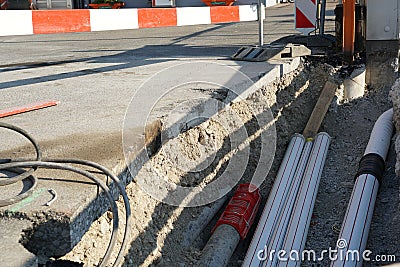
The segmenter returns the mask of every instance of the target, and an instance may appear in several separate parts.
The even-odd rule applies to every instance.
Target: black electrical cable
[[[21,169],[14,170],[10,169],[9,171],[18,174],[12,177],[8,177],[0,180],[0,186],[4,186],[13,184],[20,181],[27,179],[31,179],[31,187],[26,191],[14,197],[0,200],[0,207],[2,207],[14,204],[30,196],[33,192],[37,184],[37,179],[33,175],[35,168],[32,168],[25,171]],[[42,156],[41,150],[38,144],[30,134],[24,130],[20,128],[10,124],[0,122],[0,128],[5,128],[11,130],[20,134],[29,140],[33,146],[35,150],[36,154],[36,160],[39,161],[41,160]],[[11,159],[1,159],[0,163],[6,163],[11,162]]]
[[[26,178],[35,179],[31,174],[38,168],[44,168],[65,170],[77,173],[86,177],[95,182],[104,192],[111,206],[111,210],[113,214],[113,228],[109,244],[104,257],[100,262],[99,266],[105,266],[107,265],[116,244],[119,230],[119,219],[118,208],[109,188],[108,185],[89,172],[67,164],[76,164],[88,166],[99,170],[109,177],[113,180],[123,198],[125,209],[125,225],[123,241],[117,257],[113,265],[114,266],[119,266],[128,243],[130,234],[130,229],[131,211],[128,197],[119,179],[108,169],[96,163],[84,160],[74,159],[62,159],[43,161],[41,159],[41,151],[39,146],[37,143],[27,132],[20,128],[9,124],[0,123],[0,127],[13,130],[21,134],[31,141],[36,150],[37,156],[35,161],[22,161],[0,160],[0,170],[5,170],[13,172],[17,170],[22,173],[18,175],[19,179],[14,179],[14,182],[25,179]],[[28,190],[30,195],[36,185],[34,182],[32,188]],[[19,202],[23,196],[24,197],[27,192],[19,195]],[[15,168],[31,168],[26,171]],[[8,180],[17,177],[17,176],[7,179]],[[26,176],[28,172],[30,174]],[[25,176],[25,178],[20,178]]]
[[[3,207],[11,205],[17,203],[30,196],[34,193],[33,192],[37,185],[37,179],[35,176],[31,175],[27,177],[28,180],[29,178],[31,182],[31,186],[24,192],[14,197],[6,199],[3,200],[2,198],[0,201],[0,207]],[[12,173],[21,174],[22,174],[26,171],[25,170],[18,168],[13,168],[12,169],[8,169],[6,170]]]
[[[22,135],[29,140],[34,147],[35,148],[36,156],[36,160],[39,161],[42,159],[42,155],[41,150],[38,144],[32,136],[27,132],[21,128],[15,126],[7,123],[4,123],[0,122],[0,128],[5,128],[13,131],[18,133]],[[9,185],[15,183],[24,179],[30,176],[34,173],[35,169],[32,168],[16,176],[6,179],[0,180],[0,186]]]
[[[102,172],[109,177],[114,181],[123,198],[126,214],[125,219],[125,230],[122,245],[114,265],[118,266],[123,256],[123,252],[125,251],[128,244],[128,238],[130,235],[130,228],[129,226],[131,222],[131,210],[129,200],[125,190],[121,182],[110,170],[103,166],[94,162],[89,161],[85,160],[75,159],[50,159],[49,162],[67,163],[72,164],[86,165],[96,169]]]
[[[113,214],[113,229],[110,242],[105,255],[100,264],[100,266],[104,266],[101,264],[108,261],[111,255],[112,249],[115,245],[117,237],[116,233],[118,232],[119,225],[118,208],[115,201],[111,195],[109,187],[102,181],[98,178],[92,174],[88,172],[72,166],[66,165],[68,164],[50,162],[34,161],[27,161],[25,162],[17,162],[5,163],[0,165],[0,170],[6,170],[11,169],[17,167],[22,168],[43,167],[53,169],[65,170],[77,173],[87,177],[101,187],[106,195],[111,205],[111,209]]]

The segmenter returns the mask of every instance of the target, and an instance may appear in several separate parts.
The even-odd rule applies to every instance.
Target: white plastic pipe
[[[377,120],[375,124],[371,133],[370,138],[365,151],[364,155],[368,154],[373,153],[380,155],[385,160],[389,149],[391,137],[393,133],[393,122],[392,124],[393,116],[393,109],[389,109],[380,116]]]
[[[288,195],[291,183],[295,173],[296,168],[299,162],[300,158],[305,142],[305,138],[299,134],[295,134],[292,138],[289,144],[272,188],[260,219],[255,233],[251,242],[242,266],[260,266],[263,256],[259,252],[264,250],[266,244],[267,244],[271,241],[273,232],[279,219],[284,206],[285,201]]]
[[[283,249],[287,254],[279,256],[277,252],[274,256],[278,258],[278,266],[300,266],[301,258],[291,257],[291,251],[297,251],[300,255],[304,248],[317,193],[322,172],[326,159],[331,137],[326,133],[320,133],[316,136],[311,153],[303,178],[293,211],[291,217],[285,238]]]
[[[272,240],[267,246],[266,254],[268,258],[263,266],[269,267],[276,266],[277,262],[277,257],[272,257],[272,252],[281,250],[284,243],[284,239],[287,231],[288,226],[296,199],[307,164],[310,156],[313,144],[313,141],[307,141],[305,145],[298,165],[296,171],[284,208],[280,218],[279,218],[277,226],[274,232]]]
[[[358,177],[354,186],[350,202],[347,210],[342,228],[337,243],[336,249],[338,250],[337,259],[331,263],[331,266],[347,266],[362,266],[362,254],[365,249],[369,230],[376,198],[379,186],[379,183],[373,175],[365,174]],[[358,255],[348,252],[351,250],[358,254]]]
[[[374,208],[379,186],[377,175],[381,176],[385,168],[374,168],[374,160],[385,162],[386,157],[389,149],[393,128],[392,120],[393,116],[393,109],[390,109],[381,115],[376,122],[370,136],[368,144],[364,154],[364,158],[370,155],[378,155],[366,164],[360,164],[360,174],[356,180],[339,237],[336,248],[338,252],[335,260],[332,260],[331,267],[339,267],[362,266],[363,258],[371,256],[368,253],[364,255]]]

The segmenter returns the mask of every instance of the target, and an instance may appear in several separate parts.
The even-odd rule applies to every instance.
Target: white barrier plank
[[[28,10],[2,10],[0,16],[0,36],[24,35],[28,35],[33,34],[32,11]]]
[[[137,9],[90,9],[90,18],[91,30],[94,31],[120,30],[125,29],[139,29],[138,22],[138,13]]]
[[[209,7],[179,7],[181,8],[177,8],[177,26],[191,25],[206,24],[211,24],[211,20],[210,9]]]

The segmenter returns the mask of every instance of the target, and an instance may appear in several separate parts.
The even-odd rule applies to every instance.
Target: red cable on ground
[[[49,107],[57,105],[61,102],[59,101],[49,101],[45,102],[40,102],[26,105],[18,107],[5,109],[4,110],[0,110],[0,118],[19,114],[32,111]]]

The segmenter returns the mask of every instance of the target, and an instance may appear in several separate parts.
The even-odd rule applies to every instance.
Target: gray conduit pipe
[[[338,252],[335,260],[331,262],[331,267],[339,267],[362,266],[363,256],[369,257],[369,255],[364,255],[370,226],[380,181],[382,178],[385,167],[385,160],[388,152],[393,131],[393,126],[392,122],[393,116],[393,109],[390,109],[381,115],[376,122],[370,136],[368,144],[363,157],[360,162],[359,169],[353,190],[339,237],[337,244],[337,248]]]
[[[273,239],[267,247],[267,251],[266,255],[268,256],[272,255],[272,251],[277,251],[281,250],[283,245],[288,226],[296,199],[307,164],[310,156],[313,144],[313,140],[308,140],[305,145],[302,154],[300,161],[297,167],[295,175],[293,179],[292,185],[283,211],[273,236]],[[266,263],[262,266],[271,267],[277,265],[277,258],[273,256],[273,258],[266,260]]]
[[[190,248],[195,240],[204,230],[218,212],[222,207],[228,198],[230,194],[229,193],[224,196],[208,206],[206,206],[198,217],[192,221],[188,223],[182,242],[182,246],[185,248]]]
[[[202,252],[202,256],[197,265],[199,267],[222,267],[227,266],[232,255],[236,248],[236,247],[240,240],[240,236],[235,228],[230,225],[226,224],[221,224],[215,231],[210,238]]]
[[[272,188],[260,219],[257,226],[255,233],[251,242],[242,266],[259,266],[263,263],[262,259],[264,255],[259,255],[259,252],[264,250],[265,246],[271,241],[273,233],[284,207],[295,172],[300,159],[305,142],[305,138],[299,134],[295,134],[292,138],[289,144],[282,162],[279,169]]]
[[[304,248],[314,205],[318,190],[319,184],[326,158],[331,138],[327,133],[319,133],[316,137],[313,146],[307,165],[293,210],[285,238],[283,249],[288,254],[279,256],[286,261],[279,259],[278,266],[281,267],[285,266],[286,267],[300,266],[301,260],[301,256],[299,259],[290,257],[291,251],[296,251],[300,253],[300,256]],[[273,256],[278,257],[277,253]]]

